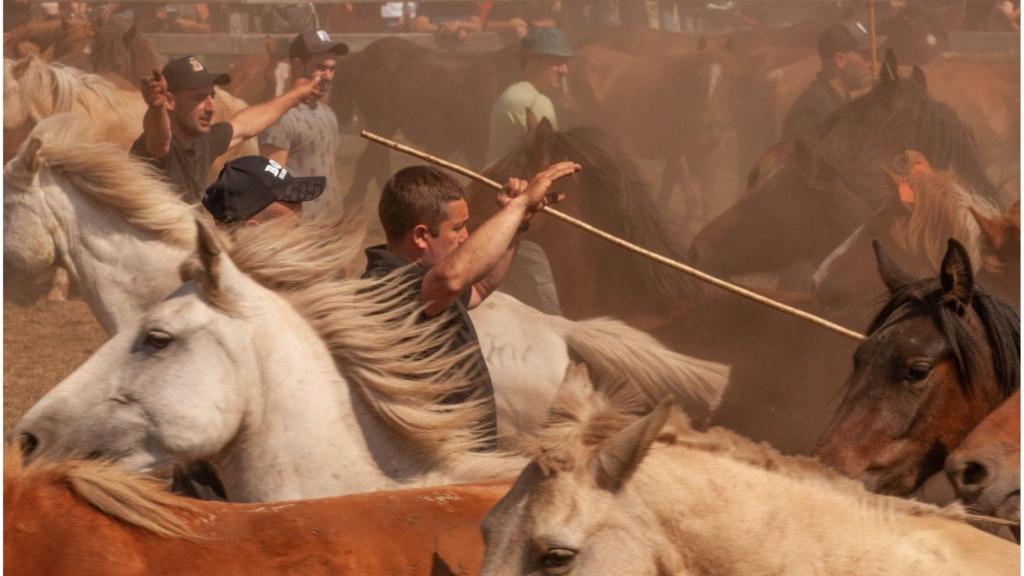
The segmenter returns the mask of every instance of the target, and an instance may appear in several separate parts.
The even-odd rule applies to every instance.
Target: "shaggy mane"
[[[44,118],[32,131],[19,153],[4,169],[5,185],[24,190],[30,186],[37,174],[50,173],[66,178],[73,186],[98,203],[122,215],[128,222],[142,230],[156,234],[168,242],[182,246],[192,246],[195,236],[194,220],[201,212],[182,200],[174,187],[164,179],[159,171],[144,161],[133,157],[113,143],[91,142],[88,135],[92,124],[76,115],[62,114]],[[39,165],[26,155],[34,138],[41,144],[35,157]]]
[[[37,56],[30,54],[28,64],[21,76],[12,78],[5,78],[5,82],[15,81],[18,86],[17,94],[22,111],[27,111],[39,106],[36,110],[40,117],[71,111],[75,102],[85,102],[87,95],[91,94],[113,111],[117,109],[112,96],[118,90],[112,83],[100,76],[58,63],[48,63]],[[16,63],[11,70],[18,67]]]
[[[96,509],[129,525],[162,537],[192,540],[198,539],[182,515],[202,513],[197,501],[174,495],[167,491],[168,485],[153,478],[130,473],[108,462],[93,460],[69,460],[53,462],[40,458],[26,466],[23,462],[20,449],[9,444],[4,448],[4,469],[5,489],[14,484],[49,484],[68,489]]]

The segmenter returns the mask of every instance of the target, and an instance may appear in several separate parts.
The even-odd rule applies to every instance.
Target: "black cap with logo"
[[[170,61],[164,66],[162,73],[168,83],[168,90],[172,92],[183,89],[198,88],[215,85],[226,85],[232,80],[227,73],[218,74],[209,72],[201,61],[195,56],[187,55]]]
[[[226,163],[217,180],[206,189],[201,201],[203,205],[219,223],[233,223],[243,221],[255,215],[274,202],[307,202],[319,197],[326,186],[326,178],[322,176],[304,177],[293,177],[278,163],[259,156],[245,156]]]
[[[301,59],[311,55],[315,55],[327,53],[332,53],[338,56],[346,55],[349,51],[348,45],[341,43],[334,43],[328,33],[322,30],[309,30],[295,37],[289,47],[289,58],[297,58]]]

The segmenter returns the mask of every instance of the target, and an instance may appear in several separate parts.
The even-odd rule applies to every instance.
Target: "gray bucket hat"
[[[575,54],[570,45],[563,32],[556,28],[544,28],[532,27],[522,41],[522,46],[525,54],[549,55],[567,58],[573,58]]]

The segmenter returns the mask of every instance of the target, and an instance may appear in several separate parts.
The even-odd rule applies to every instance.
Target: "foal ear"
[[[970,305],[974,290],[973,271],[971,263],[966,250],[957,240],[949,238],[947,252],[942,261],[940,273],[940,280],[946,302],[952,305],[958,313],[962,313],[964,309]]]
[[[602,489],[614,492],[618,491],[631,477],[645,457],[655,439],[664,426],[675,407],[671,399],[666,398],[651,413],[612,436],[601,444],[591,458],[589,465],[597,483]]]
[[[33,135],[25,145],[21,155],[25,166],[31,174],[37,172],[41,164],[41,159],[39,154],[42,144],[40,139]]]
[[[880,277],[890,292],[895,292],[901,287],[911,283],[914,280],[895,263],[877,240],[872,240],[872,244],[876,257],[876,261]]]
[[[890,83],[898,83],[899,79],[899,74],[898,63],[896,59],[895,52],[891,49],[887,49],[883,63],[879,73],[879,77],[883,84]]]

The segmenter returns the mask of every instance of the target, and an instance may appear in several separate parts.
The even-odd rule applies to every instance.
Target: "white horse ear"
[[[41,164],[41,159],[39,154],[42,144],[41,140],[33,135],[25,145],[24,149],[21,155],[25,166],[31,174],[37,172]]]
[[[240,280],[241,274],[222,247],[214,230],[201,220],[197,220],[197,255],[200,266],[190,274],[192,280],[197,282],[206,298],[214,306],[226,312],[235,313],[239,311],[238,296],[241,292]]]
[[[675,408],[671,399],[666,398],[651,413],[612,436],[600,445],[589,461],[589,467],[598,485],[605,490],[616,492],[628,481],[644,459],[657,436],[661,431]]]

